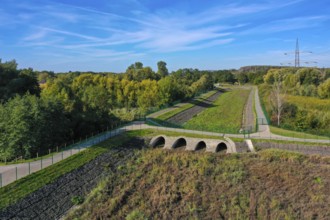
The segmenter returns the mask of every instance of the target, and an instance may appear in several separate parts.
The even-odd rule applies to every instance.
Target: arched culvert
[[[150,143],[150,146],[153,148],[160,147],[164,147],[165,143],[165,138],[161,136],[159,137],[158,137]]]
[[[172,148],[175,149],[183,149],[187,146],[187,142],[184,138],[180,138],[178,139],[173,143]]]
[[[202,141],[198,142],[198,144],[196,146],[195,151],[205,151],[206,149],[206,143],[203,141]]]
[[[222,152],[226,153],[227,149],[227,145],[223,142],[222,142],[218,144],[216,148],[216,152]]]

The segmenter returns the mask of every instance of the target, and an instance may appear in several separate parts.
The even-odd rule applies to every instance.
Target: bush
[[[71,198],[71,202],[75,205],[79,205],[83,203],[84,202],[84,198],[80,196],[75,196]]]
[[[128,220],[142,220],[147,219],[144,214],[144,213],[138,210],[133,210],[130,214],[129,213],[125,219]]]
[[[260,150],[260,155],[261,159],[271,162],[274,161],[278,161],[278,162],[282,161],[295,162],[301,163],[302,162],[306,159],[306,156],[300,153],[276,149],[269,149],[261,151]]]

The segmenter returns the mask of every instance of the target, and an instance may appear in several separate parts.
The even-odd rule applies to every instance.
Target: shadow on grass
[[[155,118],[149,118],[150,119],[146,122],[150,125],[157,126],[165,127],[176,128],[184,128],[181,125],[172,123],[167,121]]]
[[[196,105],[194,106],[199,106],[205,108],[214,107],[215,105],[211,103],[210,104],[208,100],[202,101],[198,100],[194,100],[189,102],[189,103]]]

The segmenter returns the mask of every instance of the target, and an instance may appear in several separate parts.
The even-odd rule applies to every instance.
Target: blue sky
[[[79,0],[22,0],[18,1],[6,0],[1,0],[0,11],[0,57],[3,61],[15,59],[19,64],[19,68],[31,67],[36,70],[67,71],[104,71],[123,72],[131,64],[138,61],[156,70],[156,64],[160,59],[166,62],[169,70],[175,70],[181,68],[194,68],[210,70],[236,68],[247,65],[280,65],[280,63],[294,63],[294,54],[283,55],[284,53],[294,51],[296,38],[298,37],[301,51],[310,51],[314,53],[302,53],[301,56],[302,64],[308,66],[330,67],[330,4],[323,0],[242,0],[238,1],[220,0]]]

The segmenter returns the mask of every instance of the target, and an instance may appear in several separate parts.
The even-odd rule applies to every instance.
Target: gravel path
[[[243,116],[242,127],[244,130],[249,132],[250,133],[254,131],[255,125],[255,120],[253,107],[254,101],[254,94],[255,90],[252,86],[251,88],[251,91],[249,95],[248,99],[246,103]]]
[[[268,137],[272,135],[271,134],[269,126],[267,122],[266,116],[265,115],[262,109],[258,92],[258,88],[256,86],[255,95],[255,107],[257,116],[258,124],[258,132],[260,132],[259,135],[262,136]]]
[[[193,107],[179,113],[168,119],[167,121],[176,124],[182,124],[186,122],[196,115],[201,112],[205,109],[211,106],[212,106],[212,104],[222,93],[218,91],[218,92],[206,99],[205,99],[194,106]]]

